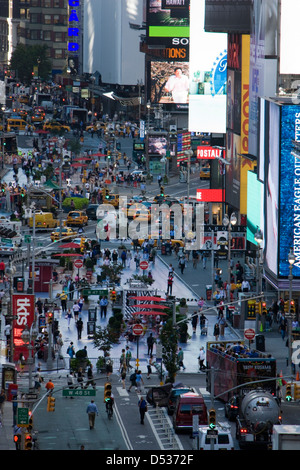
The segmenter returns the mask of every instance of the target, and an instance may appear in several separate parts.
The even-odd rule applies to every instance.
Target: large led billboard
[[[227,90],[227,34],[206,32],[204,28],[205,10],[205,0],[191,0],[190,5],[190,80],[189,103],[189,132],[226,133],[226,112]]]
[[[249,171],[247,173],[247,240],[257,246],[257,242],[255,240],[255,234],[258,228],[264,233],[264,217],[263,213],[264,207],[263,203],[264,197],[264,188],[263,184],[259,181],[255,172]]]
[[[151,69],[150,73],[151,77],[151,95],[150,99],[153,104],[187,104],[189,97],[189,62],[168,62],[152,61],[150,65]]]
[[[280,173],[280,197],[279,201],[280,205],[279,224],[279,276],[289,276],[289,271],[288,255],[291,247],[296,258],[293,268],[293,277],[300,277],[300,152],[295,152],[294,142],[300,142],[300,106],[296,105],[286,105],[281,107],[281,131],[280,140],[281,150]]]
[[[190,0],[147,0],[147,44],[159,46],[161,45],[170,46],[188,46],[189,42],[189,8]]]
[[[291,74],[300,75],[300,56],[295,50],[300,41],[299,14],[300,16],[300,4],[299,0],[281,0],[280,30],[280,74]]]

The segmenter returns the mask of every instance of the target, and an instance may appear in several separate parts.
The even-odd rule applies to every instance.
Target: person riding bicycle
[[[107,413],[109,409],[113,410],[114,401],[114,397],[112,393],[111,396],[106,398],[105,401],[106,407],[106,411]]]

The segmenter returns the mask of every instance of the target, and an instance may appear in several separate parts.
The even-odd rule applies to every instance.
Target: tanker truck
[[[255,389],[240,397],[239,402],[239,409],[236,421],[236,439],[238,440],[240,449],[252,446],[266,448],[271,448],[272,444],[272,435],[273,425],[281,425],[281,416],[280,405],[278,399],[270,393],[262,389]]]

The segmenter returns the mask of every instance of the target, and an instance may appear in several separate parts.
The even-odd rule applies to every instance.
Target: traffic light
[[[106,382],[104,385],[104,402],[108,399],[112,398],[111,397],[111,384],[110,382]]]
[[[29,433],[25,433],[24,440],[24,450],[32,450],[32,435]]]
[[[292,299],[290,302],[290,314],[295,315],[295,301]]]
[[[16,446],[16,450],[21,450],[20,445],[21,447],[21,434],[14,434],[14,435],[13,439]]]
[[[261,314],[261,303],[260,301],[256,301],[255,304],[255,312],[257,318],[259,314],[260,316]]]
[[[53,320],[53,312],[47,312],[47,322],[49,325],[52,324]]]
[[[265,301],[264,300],[261,304],[261,313],[265,315],[267,315],[267,305]]]
[[[80,242],[80,251],[83,252],[85,248],[85,240],[82,236]]]
[[[215,428],[216,424],[216,413],[215,409],[210,409],[209,412],[209,418],[208,423],[210,428],[213,429]]]
[[[164,188],[162,185],[160,188],[160,196],[163,197],[164,197]]]
[[[32,411],[29,411],[29,420],[28,424],[27,429],[29,432],[32,432],[33,428],[33,420]]]
[[[55,398],[51,396],[49,396],[47,400],[47,411],[50,412],[54,412],[55,410]]]
[[[295,400],[299,400],[300,398],[300,384],[298,384],[294,383],[294,398]]]
[[[107,159],[110,159],[111,157],[111,151],[108,151],[107,154]]]
[[[21,197],[24,198],[25,196],[25,190],[22,188],[20,192]]]
[[[291,383],[287,383],[286,386],[286,390],[285,397],[286,401],[291,401],[292,399],[292,385]]]
[[[110,293],[110,298],[112,302],[115,302],[116,300],[116,292],[115,290],[111,290]]]
[[[284,311],[285,313],[289,313],[289,303],[290,302],[286,301],[284,303]]]

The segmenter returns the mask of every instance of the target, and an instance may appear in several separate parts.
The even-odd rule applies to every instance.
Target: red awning
[[[166,316],[167,314],[167,313],[151,311],[143,312],[145,311],[140,311],[136,312],[132,312],[132,315],[153,315]]]
[[[149,296],[130,296],[129,299],[138,300],[142,300],[155,301],[159,302],[161,301],[165,302],[163,301],[167,300],[159,297]]]
[[[77,162],[75,161],[89,160],[90,162],[91,158],[92,157],[77,157],[77,158],[73,160],[73,161]]]
[[[83,255],[76,253],[69,253],[67,254],[58,254],[52,255],[55,257],[82,257]]]
[[[75,242],[71,242],[63,245],[60,245],[59,248],[69,249],[73,249],[80,248],[80,244],[74,243]]]
[[[89,156],[94,157],[104,157],[107,155],[100,153],[94,153],[96,154],[92,154]]]
[[[71,166],[74,167],[87,167],[87,164],[81,163],[72,163]]]
[[[153,304],[139,304],[135,305],[130,305],[130,307],[134,307],[142,309],[167,309],[170,307],[166,306],[159,305]]]

